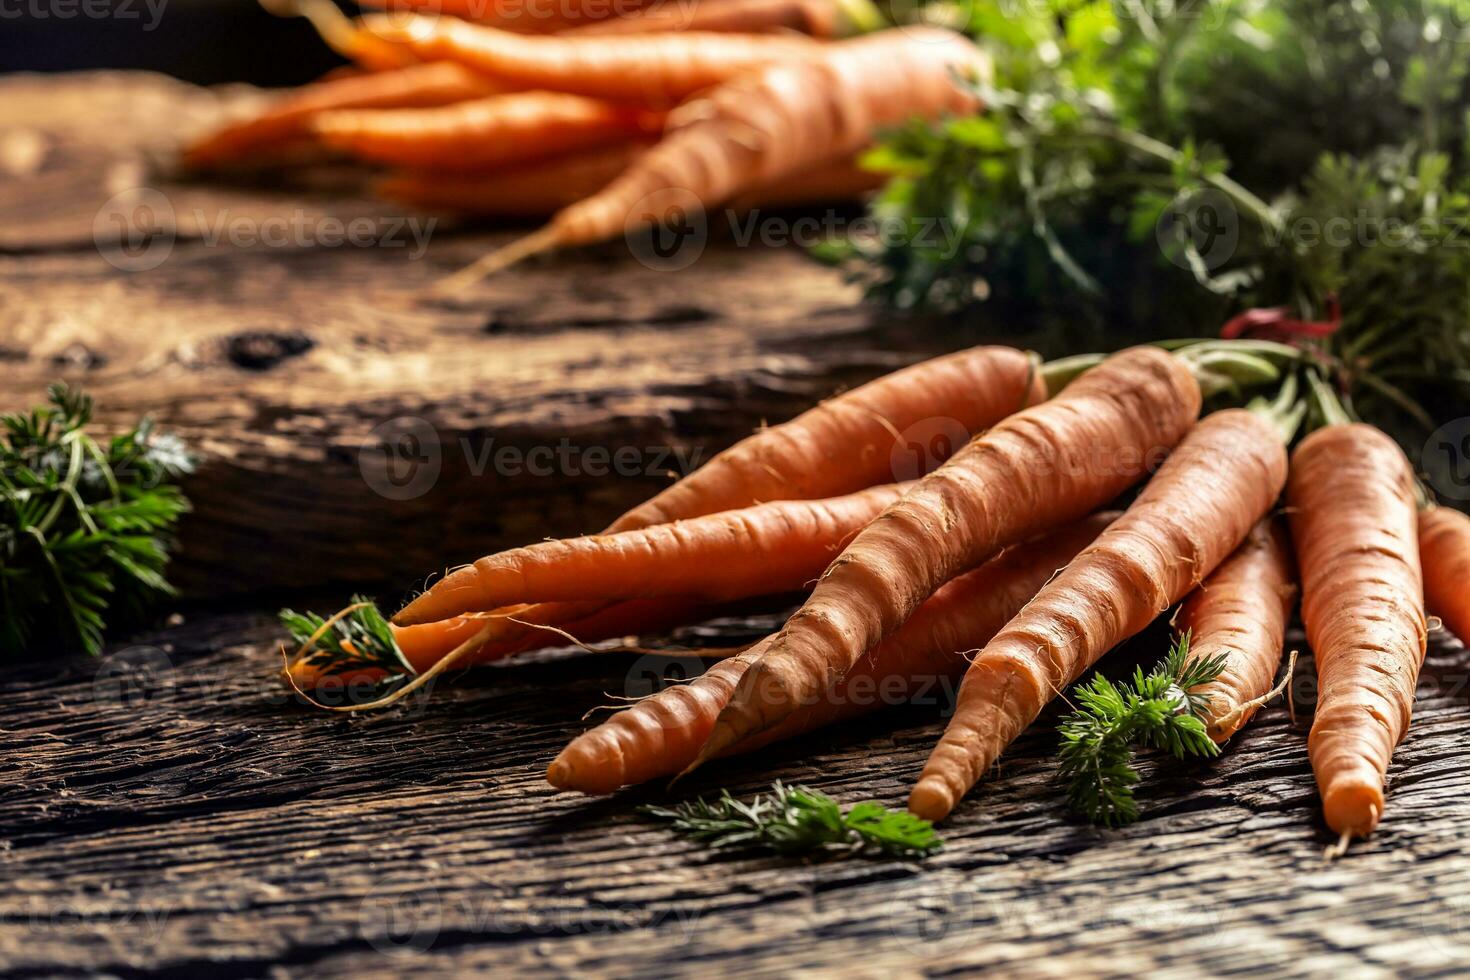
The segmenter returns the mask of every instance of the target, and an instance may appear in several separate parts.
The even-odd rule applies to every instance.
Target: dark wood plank
[[[6,790],[0,800],[0,968],[192,975],[347,975],[413,967],[448,971],[516,968],[611,974],[848,969],[871,975],[994,968],[1023,975],[1139,971],[1184,975],[1252,970],[1446,973],[1470,968],[1463,836],[1470,830],[1463,732],[1470,719],[1466,650],[1441,638],[1431,650],[1410,735],[1395,757],[1390,808],[1381,831],[1330,866],[1305,748],[1311,662],[1301,665],[1296,690],[1303,716],[1294,725],[1280,706],[1265,711],[1213,765],[1167,766],[1145,796],[1145,820],[1127,830],[1100,832],[1069,821],[1053,773],[1055,711],[1025,735],[945,827],[946,851],[923,863],[859,860],[806,863],[749,855],[714,857],[637,814],[635,804],[666,798],[659,786],[592,801],[550,791],[543,765],[583,725],[578,716],[642,679],[647,665],[628,655],[552,657],[476,672],[403,709],[349,720],[292,705],[268,678],[276,632],[263,614],[205,614],[90,662],[20,670],[3,681]],[[677,792],[754,791],[775,777],[810,784],[849,802],[870,797],[898,806],[940,728],[930,711],[903,709],[707,770]],[[708,643],[746,635],[758,622],[701,631]],[[1131,649],[1152,658],[1161,636]],[[1105,663],[1121,671],[1131,655],[1125,649]]]

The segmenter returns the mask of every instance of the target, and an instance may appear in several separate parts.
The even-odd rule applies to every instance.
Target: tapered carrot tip
[[[547,781],[557,789],[593,795],[604,795],[612,793],[622,785],[623,779],[622,767],[613,760],[605,758],[597,750],[604,747],[601,741],[583,736],[565,747],[547,769]]]
[[[1376,779],[1364,774],[1354,774],[1335,780],[1323,793],[1323,809],[1325,821],[1334,832],[1364,838],[1375,828],[1382,814],[1384,802],[1382,789]]]
[[[924,778],[919,781],[911,792],[908,804],[909,811],[921,818],[934,822],[942,821],[952,811],[957,801],[951,789],[941,780],[933,778]]]
[[[453,571],[430,589],[409,602],[405,607],[392,617],[393,624],[399,626],[412,626],[446,619],[466,612],[483,610],[484,604],[478,601],[479,587],[479,573],[474,565],[467,565]]]

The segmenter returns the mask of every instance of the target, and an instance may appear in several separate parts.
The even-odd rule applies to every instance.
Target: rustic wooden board
[[[187,593],[205,595],[346,581],[400,583],[499,547],[596,529],[664,483],[677,458],[704,459],[768,419],[783,419],[834,392],[921,357],[978,339],[977,325],[927,329],[861,307],[856,289],[794,249],[738,248],[715,233],[696,262],[676,272],[635,261],[624,242],[524,266],[453,301],[425,299],[424,288],[509,236],[509,232],[434,233],[417,261],[413,234],[393,223],[430,217],[393,212],[373,228],[387,247],[234,245],[225,229],[270,230],[307,242],[383,207],[341,192],[185,183],[167,176],[167,149],[219,109],[213,96],[159,78],[127,75],[0,82],[0,102],[18,121],[10,139],[30,146],[33,168],[0,187],[0,409],[26,408],[59,376],[79,382],[97,396],[104,419],[121,422],[145,411],[180,433],[205,456],[201,470],[186,486],[197,512],[186,522],[176,577]],[[411,452],[439,462],[436,478],[384,496],[384,438],[417,437]],[[566,443],[580,451],[539,476],[485,465],[487,450],[552,451]],[[623,477],[588,476],[583,465],[630,447],[638,461]],[[124,253],[116,245],[146,227],[161,232]],[[111,91],[89,115],[86,92]]]
[[[1455,975],[1470,969],[1470,809],[1464,733],[1470,720],[1470,653],[1438,636],[1425,669],[1414,726],[1395,759],[1390,810],[1382,830],[1330,866],[1305,751],[1311,661],[1298,668],[1298,723],[1270,707],[1212,765],[1162,768],[1138,826],[1104,833],[1067,820],[1053,776],[1054,713],[1024,736],[945,827],[946,851],[923,863],[860,860],[800,862],[748,855],[713,856],[636,813],[636,804],[666,798],[657,786],[594,802],[551,792],[543,768],[591,707],[647,689],[650,661],[622,655],[545,657],[475,672],[383,716],[341,719],[290,702],[269,677],[281,636],[265,600],[184,607],[184,622],[113,647],[105,658],[9,666],[0,682],[0,972],[20,975],[317,976],[522,969],[582,974],[947,974],[989,969],[1008,975],[1221,974]],[[203,238],[218,217],[344,219],[371,214],[371,203],[343,192],[179,184],[153,170],[181,132],[218,114],[219,98],[149,76],[0,81],[7,131],[0,145],[0,337],[0,407],[28,405],[54,376],[82,379],[114,420],[149,409],[205,450],[178,574],[195,595],[412,577],[485,546],[596,527],[660,479],[473,477],[457,442],[534,445],[719,447],[754,425],[927,352],[977,340],[979,325],[926,329],[863,311],[851,289],[794,253],[717,245],[678,276],[639,265],[620,246],[530,266],[455,303],[425,303],[417,290],[504,235],[437,235],[419,262],[387,248],[224,248]],[[907,709],[702,771],[678,792],[755,791],[776,777],[898,806],[940,728],[932,710]],[[157,268],[129,273],[103,260],[94,221],[103,201],[141,179],[167,199],[173,246]],[[378,424],[406,414],[427,419],[443,465],[432,490],[408,501],[374,492],[358,451]],[[676,639],[724,645],[775,622],[719,624]],[[1111,672],[1160,652],[1156,633],[1107,660]]]
[[[1396,756],[1389,813],[1379,833],[1330,866],[1305,750],[1305,716],[1294,726],[1281,706],[1265,710],[1216,763],[1169,773],[1147,791],[1144,821],[1123,831],[1100,832],[1066,820],[1053,774],[1054,714],[1026,734],[945,827],[946,850],[921,864],[884,860],[794,861],[748,855],[714,857],[637,814],[635,804],[664,798],[658,787],[592,801],[550,791],[543,768],[590,708],[650,682],[648,661],[615,654],[482,669],[390,714],[345,720],[291,704],[267,676],[278,634],[264,613],[204,614],[93,661],[9,671],[1,684],[6,783],[0,802],[0,970],[190,976],[356,976],[372,971],[542,969],[573,975],[823,971],[882,976],[992,969],[1017,976],[1155,972],[1180,977],[1241,971],[1372,976],[1450,974],[1470,969],[1470,863],[1463,852],[1470,821],[1463,733],[1470,721],[1466,650],[1449,641],[1435,643],[1423,679],[1413,728]],[[907,709],[706,770],[679,792],[754,791],[775,777],[819,787],[848,802],[871,797],[898,806],[940,728],[929,712]],[[1308,662],[1295,685],[1305,713],[1311,699]],[[738,625],[706,633],[710,643],[745,634]],[[1130,654],[1121,650],[1106,662],[1121,671]]]

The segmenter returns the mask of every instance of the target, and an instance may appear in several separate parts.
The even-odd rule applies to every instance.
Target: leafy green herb
[[[861,802],[844,811],[836,801],[821,793],[802,787],[788,787],[777,781],[769,794],[760,794],[747,803],[735,799],[726,791],[713,803],[700,798],[671,808],[643,807],[642,812],[672,822],[675,829],[715,848],[762,848],[784,855],[818,852],[867,853],[903,857],[920,857],[937,851],[942,845],[930,822],[905,811],[894,811],[873,802]]]
[[[870,164],[897,174],[873,206],[882,240],[846,242],[821,251],[846,263],[876,300],[899,307],[963,308],[986,298],[1024,309],[1027,319],[1059,329],[1058,347],[1097,348],[1121,328],[1133,339],[1212,332],[1244,309],[1281,308],[1292,321],[1323,328],[1291,338],[1311,350],[1353,412],[1391,430],[1411,452],[1470,389],[1470,177],[1470,9],[1459,0],[1043,0],[1022,4],[931,4],[925,9],[957,11],[997,64],[984,115],[900,131],[870,156]]]
[[[1220,749],[1208,735],[1200,714],[1208,707],[1208,698],[1191,692],[1218,677],[1226,662],[1223,655],[1202,659],[1190,657],[1188,632],[1180,636],[1164,660],[1146,675],[1136,667],[1132,683],[1114,683],[1099,675],[1074,690],[1080,707],[1062,722],[1061,775],[1069,781],[1069,801],[1072,808],[1093,822],[1115,827],[1138,819],[1135,787],[1140,778],[1133,765],[1136,744],[1165,750],[1177,758],[1215,756]]]
[[[324,675],[336,675],[363,670],[382,670],[387,672],[381,683],[388,684],[406,681],[417,673],[403,654],[393,635],[392,630],[375,603],[363,596],[354,596],[346,612],[327,625],[327,620],[315,613],[298,613],[288,609],[280,610],[280,619],[297,645],[307,647],[301,661]]]
[[[93,412],[92,399],[59,383],[48,387],[49,406],[0,417],[0,655],[15,655],[50,644],[97,654],[109,616],[137,619],[153,601],[174,591],[164,577],[173,526],[189,505],[172,481],[191,470],[194,463],[178,438],[156,432],[146,418],[133,429],[100,442],[85,431]]]

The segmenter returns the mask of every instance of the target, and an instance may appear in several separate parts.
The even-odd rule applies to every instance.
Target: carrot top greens
[[[1133,822],[1139,816],[1134,790],[1140,778],[1133,765],[1136,744],[1165,750],[1177,758],[1215,756],[1220,749],[1208,735],[1202,717],[1210,699],[1190,692],[1218,678],[1226,663],[1224,654],[1202,660],[1190,656],[1190,638],[1187,632],[1179,637],[1163,661],[1147,674],[1137,667],[1132,682],[1113,682],[1099,674],[1073,691],[1081,706],[1062,722],[1061,775],[1069,781],[1069,801],[1073,809],[1091,821],[1111,826]]]
[[[891,810],[875,802],[860,802],[845,810],[834,800],[822,793],[800,786],[788,787],[777,780],[769,795],[759,794],[747,803],[734,799],[726,790],[712,803],[700,797],[671,808],[647,806],[641,812],[672,822],[675,829],[716,849],[766,849],[783,855],[828,852],[881,854],[896,857],[921,857],[937,851],[942,845],[930,822],[906,812]]]
[[[164,577],[172,528],[189,505],[172,481],[191,470],[194,462],[176,437],[156,432],[148,420],[108,440],[99,440],[87,432],[93,409],[92,399],[59,383],[48,387],[49,406],[0,416],[0,655],[17,655],[45,644],[97,654],[108,619],[114,613],[135,618],[153,601],[174,591]]]

